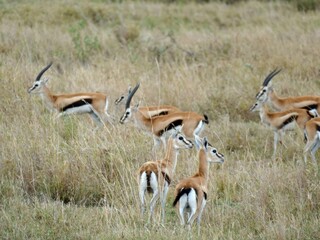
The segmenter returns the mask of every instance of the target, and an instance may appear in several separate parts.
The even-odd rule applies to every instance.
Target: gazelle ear
[[[205,149],[207,150],[209,144],[206,137],[204,137],[203,140],[203,144]]]
[[[137,109],[138,107],[139,109],[140,104],[140,100],[134,107]]]
[[[49,80],[49,78],[45,78],[43,81],[44,85],[45,83],[46,85]]]

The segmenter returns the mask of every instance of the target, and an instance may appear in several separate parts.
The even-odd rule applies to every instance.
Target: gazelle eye
[[[181,136],[180,135],[178,139],[180,140],[183,140],[183,137]]]
[[[214,153],[218,152],[214,149],[211,151]]]
[[[263,93],[266,92],[266,89],[263,89],[262,91]]]

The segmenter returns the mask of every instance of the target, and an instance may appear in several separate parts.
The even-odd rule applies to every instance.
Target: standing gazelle
[[[184,135],[175,130],[175,132],[169,137],[168,141],[168,145],[165,156],[162,160],[153,161],[149,161],[143,164],[139,169],[139,175],[138,179],[139,185],[139,194],[140,200],[141,214],[143,215],[145,208],[145,194],[146,192],[154,194],[153,195],[150,202],[150,212],[148,222],[151,220],[156,202],[160,197],[162,211],[161,212],[161,220],[164,224],[165,212],[165,207],[166,199],[169,187],[176,167],[179,149],[189,149],[193,147],[192,142],[186,139]]]
[[[305,164],[307,161],[307,154],[310,152],[314,165],[317,165],[317,161],[315,157],[315,154],[318,149],[320,146],[320,117],[317,117],[310,120],[306,123],[304,132],[305,136],[306,141],[307,140],[304,150],[304,158]]]
[[[51,93],[49,89],[46,85],[48,79],[41,79],[42,75],[51,67],[52,63],[43,68],[36,78],[33,86],[28,89],[28,93],[33,94],[40,94],[47,107],[51,110],[55,110],[59,113],[58,118],[64,115],[75,114],[79,114],[88,113],[96,122],[101,123],[105,121],[110,121],[109,118],[110,117],[107,111],[108,109],[108,100],[106,95],[102,93],[94,92],[96,93],[77,93],[61,94],[57,95]]]
[[[280,139],[281,144],[281,139],[285,131],[294,129],[297,124],[299,128],[303,130],[307,121],[314,117],[314,113],[312,110],[300,109],[293,109],[280,112],[270,112],[267,107],[265,103],[261,101],[256,101],[256,103],[250,107],[250,111],[253,112],[259,111],[260,119],[262,123],[272,128],[274,132],[274,141],[273,158],[275,157],[277,145]]]
[[[272,86],[272,78],[276,75],[282,70],[280,69],[276,69],[270,73],[264,80],[260,90],[256,95],[256,99],[260,101],[265,102],[267,101],[271,103],[277,110],[281,111],[298,108],[309,109],[316,109],[319,113],[320,111],[320,96],[302,96],[282,98],[277,96]]]
[[[197,144],[201,147],[198,153],[199,161],[199,167],[198,171],[191,177],[181,180],[177,185],[175,189],[175,199],[172,205],[175,207],[181,223],[181,225],[185,225],[185,218],[184,220],[185,211],[188,211],[188,215],[187,224],[190,229],[193,222],[197,217],[198,229],[198,234],[200,231],[200,226],[201,218],[207,199],[207,187],[208,181],[209,163],[224,163],[224,155],[220,153],[213,147],[209,143],[205,137],[203,140],[196,138]]]
[[[122,124],[126,122],[132,117],[136,126],[148,132],[152,133],[155,141],[155,145],[159,143],[161,139],[165,146],[165,141],[168,137],[173,129],[176,128],[181,129],[182,133],[184,133],[187,138],[193,138],[201,133],[204,127],[204,123],[209,124],[208,117],[205,115],[200,115],[194,112],[174,112],[170,114],[166,115],[161,115],[152,117],[148,117],[142,112],[141,112],[137,106],[130,106],[131,100],[133,96],[139,87],[139,84],[137,84],[128,97],[125,108],[125,112],[121,118],[120,121]]]

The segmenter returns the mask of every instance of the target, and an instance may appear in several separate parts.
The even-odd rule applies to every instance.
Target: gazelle
[[[209,123],[208,117],[205,115],[200,115],[194,112],[174,112],[170,114],[166,115],[162,115],[156,116],[151,118],[146,116],[143,112],[141,112],[137,106],[130,106],[131,100],[133,96],[139,87],[139,84],[137,84],[128,97],[125,108],[125,112],[121,118],[119,123],[126,123],[132,117],[137,127],[149,132],[153,135],[156,146],[161,140],[165,146],[165,139],[170,135],[171,131],[175,128],[181,129],[182,133],[184,133],[187,138],[192,138],[200,134],[204,127],[204,125]]]
[[[315,157],[315,154],[318,149],[320,146],[320,117],[317,117],[312,119],[307,122],[306,123],[304,131],[305,138],[307,141],[304,150],[304,158],[305,164],[307,161],[307,154],[310,153],[314,164],[317,165],[317,161]]]
[[[52,63],[43,68],[36,78],[33,86],[28,89],[28,94],[40,94],[47,107],[51,110],[55,110],[59,113],[58,117],[71,114],[80,114],[87,113],[97,122],[101,124],[105,121],[111,122],[109,121],[110,116],[107,111],[108,109],[108,99],[106,95],[102,93],[97,92],[93,93],[80,93],[58,94],[52,94],[50,90],[46,85],[48,79],[41,79],[42,75],[51,67]]]
[[[187,223],[189,229],[197,217],[198,229],[198,234],[200,231],[200,226],[201,218],[207,199],[207,189],[208,179],[209,163],[224,163],[224,155],[218,152],[214,147],[210,145],[206,138],[201,139],[196,137],[197,144],[201,147],[198,152],[199,162],[199,168],[197,172],[192,176],[188,178],[182,180],[176,185],[175,192],[175,199],[172,206],[176,207],[177,214],[179,217],[181,225],[185,225],[185,220],[184,218],[185,212],[188,212],[188,216]]]
[[[140,205],[141,215],[143,215],[145,210],[145,196],[146,192],[153,194],[150,203],[150,212],[148,222],[151,220],[156,202],[160,197],[162,211],[161,212],[161,220],[164,224],[165,212],[165,206],[167,195],[172,178],[176,167],[178,155],[180,149],[189,149],[193,147],[192,141],[186,139],[184,135],[175,130],[175,132],[169,137],[168,141],[168,145],[165,156],[162,160],[153,161],[149,161],[143,164],[139,169],[139,175],[138,179],[139,185],[139,191]]]
[[[271,127],[274,132],[274,144],[273,159],[275,156],[278,142],[282,143],[281,139],[285,131],[294,129],[297,124],[300,129],[304,129],[306,122],[315,116],[313,110],[299,109],[294,109],[278,112],[270,112],[264,102],[258,100],[255,104],[251,106],[250,111],[253,112],[259,111],[260,119],[262,123],[266,125]]]
[[[138,107],[138,111],[142,113],[146,118],[151,118],[157,116],[163,115],[167,115],[171,113],[181,111],[180,109],[174,106],[168,105],[160,105],[158,106],[140,106]],[[130,96],[130,94],[132,91],[130,86],[127,94],[123,94],[118,98],[115,101],[115,105],[120,105],[123,103],[127,102],[128,96]]]
[[[270,73],[264,80],[260,90],[256,95],[256,99],[260,101],[265,102],[267,101],[271,103],[277,110],[281,111],[285,110],[298,108],[311,109],[317,109],[318,112],[320,112],[320,96],[305,96],[289,97],[285,98],[277,96],[272,86],[272,78],[276,75],[282,70],[280,69],[276,69]]]

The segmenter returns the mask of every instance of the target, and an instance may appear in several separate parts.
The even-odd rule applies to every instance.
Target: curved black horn
[[[265,79],[263,83],[263,86],[267,86],[273,77],[279,73],[282,69],[280,69],[278,70],[277,68],[271,72]]]
[[[49,65],[48,65],[43,69],[41,71],[36,78],[35,82],[36,81],[39,81],[41,77],[44,73],[45,72],[50,68],[53,63],[51,63],[53,62],[49,63]]]
[[[133,96],[139,87],[140,85],[140,81],[134,88],[133,90],[132,88],[132,90],[128,96],[126,103],[125,108],[126,109],[130,107],[131,100]]]

